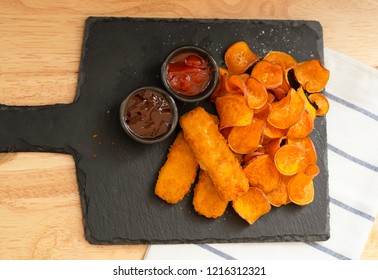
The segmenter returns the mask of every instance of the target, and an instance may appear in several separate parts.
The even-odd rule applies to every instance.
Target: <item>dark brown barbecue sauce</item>
[[[149,89],[145,89],[135,93],[129,100],[124,109],[124,120],[127,125],[134,134],[142,138],[154,138],[167,133],[167,132],[172,124],[173,118],[173,113],[170,104],[164,96],[159,92]]]

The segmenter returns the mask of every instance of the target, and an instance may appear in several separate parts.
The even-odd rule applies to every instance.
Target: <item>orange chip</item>
[[[311,165],[312,164],[316,164],[317,160],[317,156],[316,152],[315,147],[310,137],[304,137],[306,138],[298,139],[288,139],[288,144],[291,144],[296,145],[300,147],[305,150],[306,154],[307,162],[307,164]]]
[[[216,106],[217,112],[219,116],[220,125],[219,127],[221,130],[226,127],[239,126],[245,126],[251,123],[253,116],[253,110],[247,104],[244,96],[240,96],[234,95],[236,96],[224,96],[216,98],[215,104]]]
[[[303,138],[307,136],[311,133],[314,128],[314,120],[310,115],[310,113],[306,110],[305,109],[301,118],[297,123],[290,127],[288,131],[287,132],[287,137],[290,138]]]
[[[284,52],[276,51],[271,51],[262,59],[264,60],[275,63],[280,65],[284,70],[292,67],[296,65],[297,65],[297,61],[290,55]]]
[[[247,192],[232,202],[232,205],[237,214],[245,220],[250,224],[252,224],[259,218],[270,211],[271,206],[264,193],[259,189],[252,186]]]
[[[246,86],[244,93],[249,107],[255,109],[259,109],[261,108],[267,103],[268,99],[268,93],[265,87],[260,82],[253,78],[249,78],[247,81]]]
[[[264,155],[265,154],[263,150],[260,147],[258,150],[254,151],[252,151],[246,154],[243,159],[243,163],[245,166],[249,163],[256,158]]]
[[[315,103],[316,107],[317,107],[316,111],[316,115],[319,116],[323,116],[328,112],[329,108],[329,104],[328,99],[322,94],[318,93],[314,93],[310,95],[309,95],[308,99],[309,97],[310,102]]]
[[[264,131],[264,135],[268,137],[270,139],[274,139],[281,138],[285,136],[288,130],[287,129],[283,129],[277,128],[273,126],[269,123],[267,121],[266,127]]]
[[[289,89],[289,87],[287,90],[283,88],[286,88],[287,86],[282,84],[282,85],[273,89],[270,89],[270,90],[274,95],[277,100],[280,100],[286,96]]]
[[[294,74],[299,84],[303,86],[304,89],[310,93],[319,92],[324,89],[329,79],[329,71],[323,67],[319,60],[310,60],[298,64],[294,69]]]
[[[280,180],[279,187],[274,190],[268,194],[266,195],[268,199],[272,206],[279,207],[285,205],[291,202],[287,191],[287,186],[292,177],[293,176],[287,176],[281,175]]]
[[[225,55],[225,63],[228,69],[231,74],[241,74],[245,72],[248,68],[252,66],[254,62],[260,58],[256,54],[252,52],[247,43],[243,41],[241,41],[234,44],[227,49]]]
[[[275,97],[274,95],[268,92],[268,99],[264,106],[262,108],[256,109],[254,111],[254,117],[256,117],[260,119],[265,121],[266,123],[267,118],[270,113],[271,109],[271,103],[274,101]]]
[[[198,181],[194,188],[193,206],[196,212],[208,218],[216,218],[220,216],[225,212],[228,202],[222,199],[208,174],[204,171],[200,170]]]
[[[315,164],[311,164],[309,165],[308,165],[305,171],[306,172],[304,173],[312,178],[316,177],[320,172],[320,171],[319,167]]]
[[[218,67],[219,73],[220,76],[224,77],[228,77],[230,74],[228,70],[226,68],[222,67]]]
[[[288,128],[300,120],[304,110],[305,104],[304,100],[300,96],[294,89],[291,89],[286,97],[277,102],[272,103],[272,108],[267,120],[272,126],[282,129]]]
[[[299,172],[304,171],[308,164],[307,163],[306,153],[304,149],[296,145],[287,144],[279,148],[275,154],[274,161],[275,165],[280,173],[287,176],[295,174]]]
[[[289,68],[294,66],[287,67],[289,66],[284,66],[279,63],[277,64],[280,64],[283,69],[284,70],[282,74],[283,76],[281,85],[275,88],[271,89],[271,90],[278,101],[279,100],[280,100],[286,96],[291,87],[288,80],[288,70],[292,68]]]
[[[259,109],[255,109],[254,112],[254,117],[258,118],[262,120],[266,121],[267,118],[270,112],[271,108],[269,101],[263,106],[263,107]]]
[[[305,110],[307,110],[310,114],[313,119],[317,118],[316,117],[316,110],[312,104],[311,104],[306,96],[302,87],[300,86],[297,91],[297,92],[305,102]]]
[[[250,161],[248,165],[244,167],[244,172],[249,181],[250,186],[259,188],[263,190],[266,194],[278,187],[280,175],[272,159],[267,154],[262,156],[258,157],[251,161]]]
[[[227,93],[226,90],[226,85],[230,74],[229,74],[228,70],[222,67],[218,67],[219,74],[218,77],[218,83],[217,87],[210,97],[210,101],[213,102],[215,102],[215,100],[217,97],[225,95]]]
[[[265,147],[265,153],[269,155],[273,161],[274,159],[275,154],[281,146],[285,138],[283,137],[281,138],[273,139],[266,144]]]
[[[265,127],[265,122],[259,119],[253,118],[252,122],[248,126],[233,127],[228,137],[228,143],[231,149],[235,152],[241,154],[247,154],[248,152],[256,150],[261,142],[262,133]]]
[[[296,204],[301,206],[306,205],[312,202],[314,198],[314,186],[313,181],[311,177],[301,172],[297,174],[290,180],[290,181],[287,187],[288,194],[291,201]]]
[[[282,84],[283,78],[283,70],[281,66],[277,64],[265,60],[261,60],[254,66],[251,73],[251,77],[255,78],[257,80],[261,83],[268,89],[274,88],[279,86]]]
[[[244,95],[244,94],[243,90],[236,87],[234,83],[236,81],[231,81],[231,84],[229,81],[232,76],[230,74],[227,69],[220,67],[219,68],[219,80],[217,88],[215,89],[210,98],[210,102],[215,102],[216,98],[224,96],[237,95]],[[235,75],[236,77],[242,81],[246,81],[248,77],[247,73],[246,75]]]
[[[250,77],[250,75],[246,73],[242,73],[244,74],[240,74],[239,77],[245,82],[243,83],[247,83],[247,81]]]
[[[243,78],[243,76],[239,75],[231,75],[228,79],[226,87],[227,91],[230,92],[239,91],[244,94],[245,88],[246,88],[246,84]]]

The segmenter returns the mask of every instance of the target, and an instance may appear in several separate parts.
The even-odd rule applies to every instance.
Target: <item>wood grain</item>
[[[326,0],[314,1],[293,0],[275,1],[241,1],[223,0],[197,1],[177,0],[141,1],[68,0],[64,1],[27,0],[15,1],[0,0],[0,104],[13,105],[41,105],[72,102],[75,96],[85,19],[89,16],[171,17],[211,18],[274,19],[302,19],[319,20],[323,27],[325,47],[331,48],[355,58],[378,69],[378,54],[376,42],[378,35],[378,1],[373,0],[357,1]],[[147,246],[96,246],[88,244],[84,238],[78,189],[73,159],[69,156],[43,153],[14,153],[0,155],[0,259],[141,259],[146,251]],[[378,218],[361,258],[367,259],[378,259]]]
[[[135,246],[108,246],[90,245],[84,238],[84,233],[74,161],[70,155],[59,155],[47,153],[9,153],[0,155],[0,195],[0,259],[139,259],[143,257],[146,249],[145,245]]]

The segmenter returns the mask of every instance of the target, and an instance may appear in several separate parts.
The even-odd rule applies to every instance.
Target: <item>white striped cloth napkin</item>
[[[170,259],[180,260],[217,259],[264,259],[268,260],[289,259],[359,259],[368,238],[378,211],[378,114],[378,71],[349,57],[330,49],[325,49],[325,66],[332,72],[326,88],[326,95],[330,103],[330,110],[327,116],[328,146],[331,236],[329,240],[322,242],[300,243],[255,243],[156,245],[150,245],[145,259],[155,260]]]

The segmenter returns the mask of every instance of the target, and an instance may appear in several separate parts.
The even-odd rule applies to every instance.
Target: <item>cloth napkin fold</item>
[[[330,110],[327,116],[329,177],[330,207],[330,220],[331,236],[329,240],[322,242],[262,243],[196,244],[170,245],[151,245],[148,250],[145,259],[153,260],[170,259],[180,260],[217,259],[262,259],[270,260],[285,259],[359,259],[366,243],[378,212],[378,106],[378,71],[349,57],[330,49],[325,48],[324,52],[326,68],[330,70],[331,75],[325,92],[330,104]]]

